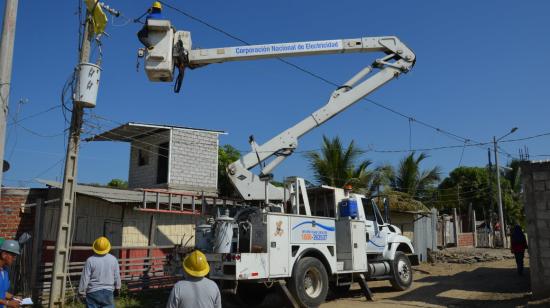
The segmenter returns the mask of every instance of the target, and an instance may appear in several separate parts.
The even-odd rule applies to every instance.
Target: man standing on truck
[[[95,254],[87,259],[81,275],[79,287],[79,294],[85,297],[86,307],[90,308],[103,307],[109,308],[114,306],[114,294],[115,288],[118,292],[121,287],[121,281],[118,260],[113,255],[109,254],[111,247],[109,240],[105,237],[101,236],[94,241],[92,248]]]
[[[222,308],[220,290],[215,282],[205,277],[209,273],[210,267],[204,254],[197,249],[184,259],[183,265],[185,280],[180,281],[173,287],[167,304],[167,308],[182,308],[186,307],[207,308]]]

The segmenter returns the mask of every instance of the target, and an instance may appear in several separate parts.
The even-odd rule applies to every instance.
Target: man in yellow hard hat
[[[167,304],[167,308],[182,308],[186,307],[209,308],[221,308],[221,297],[219,289],[215,282],[205,277],[209,272],[210,268],[205,255],[198,250],[195,250],[184,259],[183,264],[185,279],[176,283],[172,290]]]
[[[79,294],[85,298],[86,303],[86,307],[90,308],[103,307],[114,307],[114,292],[116,288],[117,292],[121,287],[121,281],[118,260],[113,255],[109,254],[111,247],[109,240],[105,237],[101,236],[94,241],[92,248],[94,255],[88,258],[82,272],[79,287]]]

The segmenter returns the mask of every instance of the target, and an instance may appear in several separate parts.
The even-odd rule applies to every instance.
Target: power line
[[[533,139],[548,136],[550,136],[550,132],[545,132],[547,133],[541,133],[536,135],[525,137],[513,139],[510,139],[499,141],[499,143],[504,143],[521,141]]]
[[[413,117],[386,106],[369,98],[362,98],[365,100],[377,106],[409,120],[411,122],[416,122],[422,125],[454,139],[464,142],[466,140],[476,141],[472,139],[463,137],[420,120],[418,120]],[[252,44],[234,35],[195,16],[163,1],[159,1],[167,7],[213,30],[223,34],[230,38],[247,45],[251,45]],[[340,85],[316,73],[281,58],[276,58],[280,61],[294,68],[335,87],[339,87]]]
[[[13,122],[8,123],[8,126],[15,125],[24,121],[41,115],[49,112],[56,109],[61,107],[60,105],[56,105],[49,108],[31,115],[27,116],[17,120],[11,121]]]

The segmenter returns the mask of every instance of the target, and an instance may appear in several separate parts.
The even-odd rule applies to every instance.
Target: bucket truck
[[[402,235],[400,229],[386,222],[374,202],[362,195],[340,188],[325,186],[307,189],[304,179],[298,177],[288,178],[282,188],[270,184],[273,170],[297,149],[299,138],[332,118],[388,82],[411,70],[415,63],[415,54],[396,37],[390,36],[268,44],[205,49],[192,49],[191,32],[174,30],[169,20],[148,19],[147,24],[151,47],[140,50],[145,59],[145,70],[150,81],[169,82],[174,80],[174,67],[180,71],[175,86],[181,86],[184,70],[224,62],[312,55],[360,52],[379,52],[383,55],[332,92],[327,103],[307,117],[263,144],[257,144],[252,136],[250,140],[252,151],[228,166],[228,174],[242,197],[254,205],[236,208],[218,208],[216,216],[204,220],[196,226],[196,247],[206,253],[211,266],[209,277],[217,281],[223,289],[229,289],[238,294],[248,304],[261,301],[265,288],[277,283],[287,287],[297,304],[303,307],[317,306],[324,301],[328,291],[346,292],[352,282],[359,282],[369,295],[365,280],[390,280],[396,290],[406,290],[412,283],[412,265],[419,264],[410,240]],[[257,176],[250,170],[257,166],[262,168]]]

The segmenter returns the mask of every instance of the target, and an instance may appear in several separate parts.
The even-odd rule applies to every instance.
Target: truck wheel
[[[413,278],[412,268],[410,261],[406,255],[402,252],[399,251],[395,253],[395,258],[392,265],[392,273],[393,277],[390,281],[392,286],[394,290],[402,291],[407,289],[411,286]]]
[[[325,268],[321,261],[312,257],[303,257],[294,267],[293,274],[289,282],[289,289],[301,307],[316,307],[325,301],[328,290],[328,276]]]
[[[243,305],[240,306],[255,307],[261,305],[267,295],[268,291],[264,285],[256,283],[239,283],[237,290],[237,296],[240,301]]]

